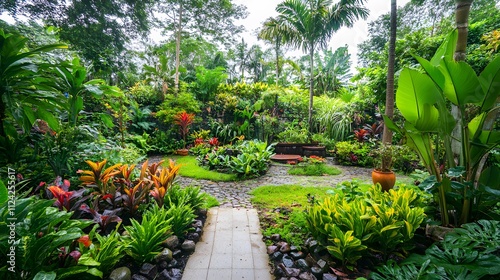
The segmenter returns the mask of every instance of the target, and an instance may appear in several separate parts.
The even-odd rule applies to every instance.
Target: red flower
[[[286,162],[288,163],[286,164],[292,165],[296,165],[296,161],[292,160],[290,160]]]
[[[85,247],[89,247],[92,243],[92,241],[90,239],[88,235],[83,235],[85,236],[81,236],[77,241],[85,246]]]

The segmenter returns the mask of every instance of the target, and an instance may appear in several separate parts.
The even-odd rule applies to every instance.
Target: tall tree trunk
[[[278,39],[276,41],[275,51],[276,57],[276,85],[280,84],[279,83],[279,78],[280,74],[279,67],[279,49],[280,45]]]
[[[458,37],[455,51],[454,56],[454,61],[464,61],[466,57],[466,50],[468,31],[468,19],[471,5],[474,0],[455,0],[456,4],[455,16],[456,22],[456,27],[458,31]],[[460,142],[462,130],[462,123],[458,122],[452,133],[451,148],[455,158],[459,158],[462,151],[462,145]],[[457,106],[452,104],[451,107],[451,112],[455,120],[461,120],[462,118],[460,110]],[[458,162],[460,164],[464,164],[459,162]]]
[[[464,61],[466,57],[466,50],[468,31],[468,21],[470,9],[472,4],[473,0],[456,0],[456,9],[455,13],[456,21],[456,27],[458,31],[458,38],[455,51],[454,56],[455,61]]]
[[[176,51],[175,72],[174,93],[176,97],[179,90],[179,77],[180,57],[180,45],[181,41],[182,23],[182,19],[183,7],[181,2],[179,8],[179,13],[178,24],[176,32],[177,32],[176,41]]]
[[[310,75],[309,96],[309,111],[308,118],[309,132],[311,132],[312,134],[313,128],[312,124],[313,106],[314,86],[314,80],[313,76],[314,72],[314,46],[315,45],[311,44],[310,48]]]
[[[466,51],[468,31],[468,21],[470,9],[473,0],[455,0],[456,4],[455,16],[456,22],[456,27],[458,31],[458,35],[454,58],[455,61],[464,61],[466,57]],[[464,152],[462,151],[462,147],[466,147],[467,143],[460,143],[463,138],[462,136],[467,134],[468,132],[463,122],[464,118],[463,113],[459,107],[452,104],[451,111],[454,119],[458,120],[457,124],[452,133],[453,136],[451,140],[452,151],[456,157],[460,158],[459,164],[464,166],[467,164],[464,160]],[[466,223],[469,219],[470,199],[464,198],[459,224]],[[467,188],[464,192],[468,192]]]
[[[396,31],[397,27],[397,0],[391,0],[390,32],[390,36],[388,56],[388,72],[387,76],[386,99],[386,106],[385,113],[388,118],[392,119],[394,112],[394,92],[395,52]],[[383,143],[392,144],[392,139],[393,134],[384,123],[383,138]]]

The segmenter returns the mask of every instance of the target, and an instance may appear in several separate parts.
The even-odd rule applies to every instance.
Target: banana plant
[[[63,101],[62,106],[68,113],[68,124],[73,127],[77,125],[78,116],[84,105],[84,99],[85,95],[90,93],[93,97],[98,98],[102,97],[104,95],[118,97],[122,95],[120,88],[106,85],[105,81],[101,79],[97,79],[87,80],[87,70],[80,64],[80,60],[76,57],[69,63],[65,63],[55,68],[55,73],[58,78],[54,80],[55,84],[54,87],[66,97]]]
[[[43,75],[44,71],[53,67],[51,63],[40,63],[35,60],[39,55],[53,50],[67,48],[65,44],[57,44],[45,45],[32,50],[27,50],[26,44],[28,39],[20,35],[9,33],[5,33],[3,29],[0,29],[0,136],[4,136],[9,135],[15,138],[16,132],[15,123],[25,131],[29,131],[36,119],[41,119],[46,121],[52,129],[57,130],[59,126],[59,121],[55,114],[55,109],[61,108],[60,96],[51,86],[52,79]],[[9,119],[14,120],[15,124],[11,123]]]
[[[442,175],[442,171],[438,166],[432,141],[433,136],[440,138],[444,141],[446,160],[445,168],[455,168],[456,164],[451,148],[452,131],[457,126],[461,131],[461,152],[457,164],[465,167],[465,176],[463,180],[471,182],[478,182],[482,171],[481,160],[494,148],[500,145],[500,132],[493,129],[496,116],[500,113],[498,102],[500,95],[500,56],[491,61],[478,77],[471,66],[464,62],[457,62],[452,59],[457,39],[457,31],[453,31],[440,47],[430,61],[417,56],[414,56],[423,68],[424,73],[407,68],[402,70],[399,80],[396,96],[396,105],[405,119],[404,127],[397,127],[389,118],[384,117],[385,122],[393,130],[406,136],[409,145],[417,152],[430,173],[435,176],[438,188],[440,209],[443,225],[449,225],[449,219],[446,198],[446,194],[451,191],[451,179]],[[471,190],[465,189],[463,205],[459,223],[468,222],[470,209],[470,199],[466,194]],[[454,120],[448,108],[449,103],[456,105],[461,112],[461,119]],[[476,105],[479,109],[477,114],[469,121],[466,117],[466,106]]]

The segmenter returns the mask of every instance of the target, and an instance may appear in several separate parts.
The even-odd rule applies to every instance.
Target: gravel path
[[[347,180],[358,179],[365,182],[371,182],[371,169],[358,167],[333,165],[331,159],[327,163],[341,170],[342,174],[331,176],[302,176],[288,175],[287,170],[291,167],[286,165],[272,163],[268,172],[264,175],[258,178],[241,181],[231,182],[215,182],[207,180],[200,180],[179,176],[177,180],[181,186],[196,186],[201,188],[201,190],[212,195],[217,198],[220,203],[220,207],[247,208],[253,208],[250,199],[249,191],[259,186],[272,185],[295,184],[307,186],[334,187],[339,183]],[[150,163],[158,161],[162,159],[161,157],[150,157],[149,160]]]

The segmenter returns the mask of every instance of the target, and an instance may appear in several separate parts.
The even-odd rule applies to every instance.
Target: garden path
[[[252,207],[249,191],[257,187],[267,185],[295,184],[307,186],[316,186],[333,187],[342,182],[348,180],[357,179],[361,181],[371,181],[371,169],[358,167],[334,166],[342,171],[341,175],[329,176],[294,176],[287,173],[290,166],[281,164],[272,163],[267,173],[259,178],[234,182],[214,182],[207,180],[200,180],[179,176],[178,181],[181,186],[199,186],[201,190],[214,196],[219,200],[220,206],[209,210],[202,237],[196,245],[195,252],[190,256],[183,273],[183,280],[213,279],[215,280],[256,279],[271,280],[269,260],[261,232],[257,211]],[[152,162],[161,160],[161,157],[153,157],[148,160]],[[327,164],[332,164],[331,158]]]
[[[337,184],[347,180],[358,179],[364,182],[371,182],[371,169],[358,167],[334,165],[343,172],[339,175],[329,176],[300,176],[290,175],[286,172],[292,166],[281,164],[272,163],[268,172],[264,175],[258,178],[248,180],[232,182],[214,182],[207,180],[201,180],[183,177],[180,176],[178,181],[181,186],[198,186],[203,191],[212,195],[217,198],[220,203],[220,207],[241,207],[251,209],[253,207],[250,201],[249,191],[260,186],[271,185],[275,185],[294,184],[306,186],[314,186],[335,187]],[[329,164],[333,165],[331,159],[329,159]]]

